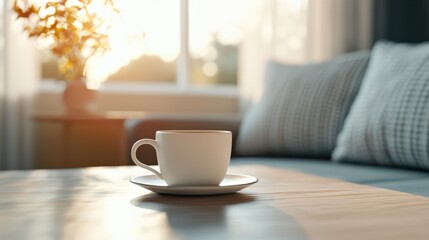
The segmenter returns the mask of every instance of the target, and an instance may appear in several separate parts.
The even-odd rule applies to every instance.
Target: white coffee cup
[[[225,176],[229,165],[231,153],[232,139],[232,134],[228,131],[206,130],[167,130],[156,132],[156,140],[150,139],[143,139],[139,140],[132,146],[131,153],[132,159],[136,165],[148,170],[159,176],[170,186],[177,185],[192,186],[201,185],[199,186],[219,185]],[[155,148],[157,155],[160,172],[138,160],[136,154],[137,149],[143,144],[148,144]]]

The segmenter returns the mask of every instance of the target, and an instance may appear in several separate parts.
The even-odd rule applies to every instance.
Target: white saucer
[[[217,186],[168,186],[165,181],[161,179],[155,175],[149,175],[137,176],[130,179],[130,182],[157,193],[163,194],[186,195],[213,195],[230,193],[238,191],[251,185],[257,182],[259,180],[252,176],[237,174],[227,174],[222,182]]]

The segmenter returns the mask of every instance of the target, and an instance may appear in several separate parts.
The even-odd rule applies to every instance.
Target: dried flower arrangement
[[[31,4],[28,0],[14,0],[13,9],[19,19],[23,19],[23,28],[30,38],[37,38],[44,41],[48,48],[59,60],[59,72],[64,76],[65,80],[76,80],[82,78],[85,74],[85,69],[87,61],[93,56],[105,53],[110,48],[109,43],[109,30],[114,19],[119,13],[114,4],[114,0],[59,0],[35,1]]]

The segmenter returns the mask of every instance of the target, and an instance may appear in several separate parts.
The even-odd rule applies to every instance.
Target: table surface
[[[0,239],[360,239],[429,239],[429,198],[368,186],[354,184],[283,169],[277,169],[261,165],[231,166],[230,172],[253,175],[259,178],[259,182],[237,193],[217,196],[187,197],[160,195],[152,193],[129,182],[130,177],[147,173],[143,170],[135,166],[112,167],[98,167],[78,169],[55,170],[7,171],[0,172]]]

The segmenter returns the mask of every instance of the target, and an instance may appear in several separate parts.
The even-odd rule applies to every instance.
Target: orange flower
[[[109,40],[108,30],[112,21],[110,21],[96,11],[92,13],[87,9],[90,9],[93,0],[52,0],[38,5],[34,4],[30,4],[27,0],[14,0],[12,9],[16,14],[18,19],[23,19],[23,30],[28,33],[29,38],[49,39],[53,40],[49,47],[50,51],[59,58],[59,71],[65,76],[66,80],[72,80],[79,79],[83,76],[86,63],[92,56],[105,53],[110,48],[108,38]],[[102,0],[105,8],[115,15],[119,12],[115,6],[113,0]]]

